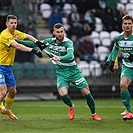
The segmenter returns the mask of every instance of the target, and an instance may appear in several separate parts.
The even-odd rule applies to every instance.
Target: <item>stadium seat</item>
[[[95,46],[96,44],[100,45],[101,41],[100,43],[99,33],[97,31],[93,31],[91,35],[90,36]]]
[[[18,80],[22,78],[24,77],[22,76],[24,76],[22,63],[16,62],[15,62],[12,69],[15,77],[17,81]]]
[[[130,3],[133,3],[133,0],[129,0]]]
[[[110,38],[112,42],[119,33],[118,31],[111,31],[110,34]]]
[[[120,0],[120,2],[124,4],[128,3],[128,0]]]
[[[98,77],[102,75],[102,71],[100,63],[99,63],[96,61],[91,61],[90,64],[90,71],[92,76],[94,77]]]
[[[46,72],[46,76],[50,79],[52,79],[56,77],[56,70],[53,64],[51,63],[53,62],[49,62],[45,64]]]
[[[109,46],[111,45],[111,41],[110,38],[104,38],[101,40],[101,44],[104,46],[110,47]]]
[[[63,25],[65,30],[67,31],[70,27],[70,25],[69,24],[65,24]]]
[[[117,3],[117,10],[118,10],[122,9],[120,8],[125,9],[125,5],[122,3]]]
[[[67,3],[65,3],[64,7],[63,5],[63,10],[66,14],[67,15],[71,12],[72,6],[71,8],[71,4]]]
[[[62,19],[64,27],[66,31],[70,28],[70,26],[67,22],[67,18],[65,17],[62,18]]]
[[[52,9],[50,4],[46,3],[42,3],[40,6],[40,10],[43,18],[46,19],[48,19],[52,12]]]
[[[103,46],[107,46],[107,47],[111,45],[110,34],[108,31],[102,31],[99,33],[100,41],[101,39],[101,43]]]
[[[96,28],[95,31],[99,32],[103,30],[103,26],[101,18],[97,17],[95,17],[95,24]]]
[[[40,62],[36,62],[35,64],[34,62],[35,73],[35,77],[39,79],[45,78],[46,76],[46,71],[45,64]]]
[[[105,38],[110,38],[110,33],[107,31],[101,31],[99,34],[99,36],[101,40]]]
[[[109,54],[109,49],[105,46],[99,46],[97,50],[98,56],[100,61],[103,62],[105,61]]]
[[[102,21],[101,18],[97,17],[95,17],[95,21],[96,23],[100,23],[101,25]]]
[[[85,61],[81,61],[78,63],[78,67],[82,73],[85,77],[89,77],[90,75],[89,64]]]
[[[96,28],[95,31],[99,32],[103,30],[103,25],[101,24],[95,24]]]
[[[127,3],[125,6],[126,12],[131,15],[133,14],[133,3]]]
[[[23,65],[24,74],[24,78],[32,79],[34,76],[34,67],[33,63],[28,62],[24,62]]]

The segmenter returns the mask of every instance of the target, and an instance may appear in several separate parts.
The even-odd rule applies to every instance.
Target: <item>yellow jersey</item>
[[[118,55],[115,60],[114,66],[118,66]]]
[[[12,34],[7,30],[9,29],[6,29],[2,31],[0,35],[0,65],[12,66],[14,63],[15,56],[16,50],[17,49],[13,47],[12,48],[11,43],[15,41],[16,38],[20,38],[18,39],[23,40],[26,38],[26,34],[17,30],[14,31],[14,34]]]

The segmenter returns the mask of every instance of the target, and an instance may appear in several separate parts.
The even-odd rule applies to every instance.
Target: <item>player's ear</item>
[[[52,31],[53,35],[55,35],[55,31],[54,30]]]
[[[8,22],[6,22],[6,26],[8,26]]]
[[[124,27],[122,23],[122,30],[124,30]]]

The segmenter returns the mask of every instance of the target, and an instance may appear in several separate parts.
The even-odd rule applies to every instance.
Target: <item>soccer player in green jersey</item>
[[[65,30],[62,24],[58,23],[54,25],[54,29],[53,34],[55,37],[56,38],[48,38],[44,40],[43,41],[44,45],[37,44],[40,49],[45,51],[48,54],[56,68],[57,86],[58,92],[60,97],[64,103],[70,107],[68,114],[69,119],[72,120],[74,119],[74,104],[73,104],[71,99],[68,94],[69,86],[70,83],[72,83],[82,94],[85,98],[92,114],[92,118],[95,120],[101,120],[101,118],[96,114],[95,107],[95,103],[92,95],[91,94],[88,84],[86,80],[81,72],[77,66],[77,65],[74,58],[74,51],[73,42],[65,36]],[[35,43],[27,41],[21,41],[19,42],[29,46],[33,47],[36,46]]]
[[[39,42],[36,38],[28,34],[26,34],[17,30],[16,31],[17,23],[17,17],[13,15],[8,15],[6,19],[6,24],[7,28],[1,32],[0,37],[0,107],[2,110],[2,114],[8,115],[12,120],[17,120],[17,117],[12,113],[11,108],[13,104],[15,95],[17,91],[16,88],[16,82],[12,71],[12,67],[14,63],[14,61],[16,49],[27,52],[31,52],[35,54],[39,57],[41,58],[42,57],[42,53],[40,50],[36,50],[33,48],[27,47],[17,42],[18,39],[26,39],[26,38],[34,42],[40,43]],[[5,97],[5,107],[2,102]]]
[[[123,103],[126,108],[126,113],[123,118],[123,120],[128,120],[133,119],[133,115],[131,111],[130,102],[130,94],[128,88],[131,83],[133,80],[133,32],[133,20],[132,16],[127,14],[122,19],[122,26],[123,32],[119,35],[116,38],[115,43],[113,49],[110,54],[105,64],[109,69],[112,73],[114,70],[114,62],[119,52],[119,50],[122,54],[122,66],[120,80],[120,91],[121,89],[120,95]]]

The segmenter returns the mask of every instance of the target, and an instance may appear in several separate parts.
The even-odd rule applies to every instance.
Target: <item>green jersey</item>
[[[128,59],[131,53],[132,55],[133,53],[133,34],[128,38],[124,38],[124,32],[123,32],[117,36],[115,42],[113,49],[109,57],[110,58],[112,58],[107,60],[115,60],[117,56],[119,51],[121,52],[122,56],[122,64],[127,67],[133,68],[133,61],[131,61]]]
[[[49,38],[44,40],[43,42],[49,46],[44,49],[44,50],[47,54],[49,57],[53,57],[55,55],[60,57],[60,61],[53,61],[52,59],[52,62],[55,66],[57,68],[64,68],[69,67],[77,65],[76,64],[74,57],[74,51],[73,42],[69,39],[66,37],[65,36],[61,44],[58,44],[55,42],[56,38]]]

